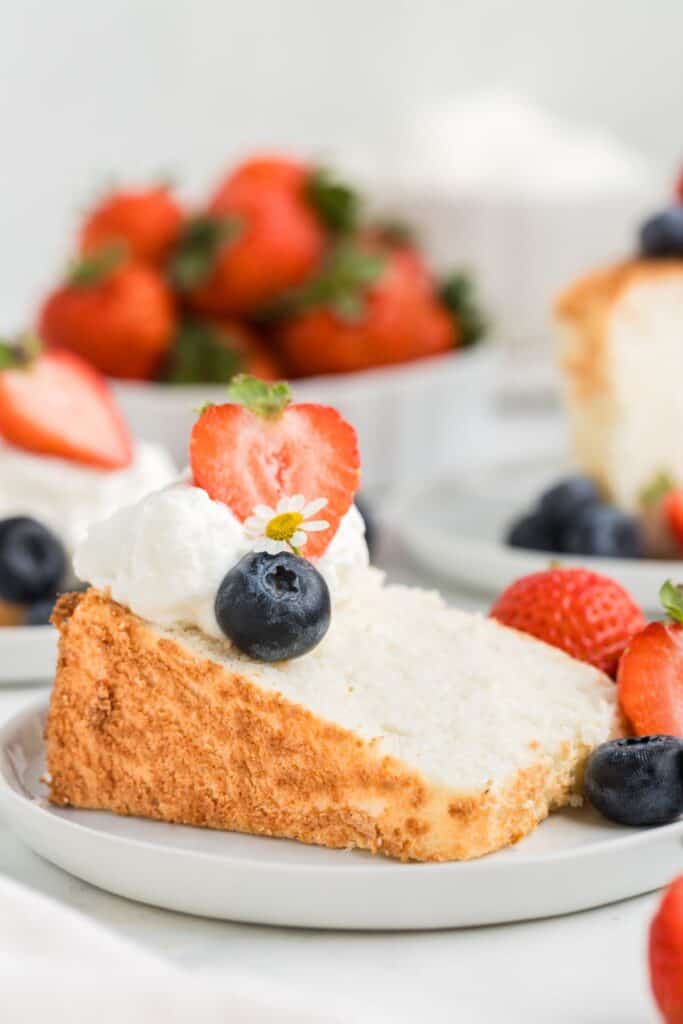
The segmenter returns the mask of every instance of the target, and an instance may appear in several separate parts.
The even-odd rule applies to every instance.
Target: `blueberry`
[[[658,213],[643,224],[640,230],[640,250],[642,255],[650,257],[668,257],[683,256],[683,206],[675,206]]]
[[[551,552],[556,550],[556,542],[555,533],[546,519],[539,513],[531,513],[514,522],[507,533],[506,540],[510,546],[541,551],[547,551]]]
[[[219,588],[215,603],[215,613],[221,629],[243,653],[257,660],[270,662],[296,658],[313,649],[327,632],[330,622],[330,594],[325,580],[312,564],[299,556],[284,552],[274,555],[254,552],[244,556],[225,576]]]
[[[633,517],[615,507],[602,504],[587,506],[580,510],[574,522],[567,526],[560,539],[560,546],[562,551],[569,554],[588,555],[607,557],[636,558],[642,556],[643,546],[642,532],[639,522]]]
[[[540,514],[548,523],[551,528],[557,531],[562,531],[573,522],[578,513],[587,506],[599,503],[600,497],[596,485],[590,478],[583,476],[574,476],[563,479],[542,494],[539,503],[538,510]]]
[[[585,794],[596,809],[611,821],[630,826],[652,826],[665,824],[676,820],[683,812],[683,741],[675,737],[657,735],[611,741],[603,744],[594,750],[587,762],[584,779]]]
[[[14,517],[0,521],[0,598],[10,602],[32,603],[55,593],[66,569],[66,558],[64,550],[58,539],[40,523],[27,517]]]
[[[375,518],[366,496],[356,495],[355,502],[357,507],[365,524],[365,537],[371,561],[374,555],[377,539],[377,531]]]
[[[27,612],[24,624],[28,626],[40,626],[49,624],[55,603],[55,597],[40,599],[30,607]]]

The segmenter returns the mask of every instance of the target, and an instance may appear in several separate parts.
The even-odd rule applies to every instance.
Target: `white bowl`
[[[363,490],[375,493],[389,491],[394,485],[421,482],[459,466],[463,455],[479,444],[495,389],[497,357],[493,345],[484,346],[394,367],[352,374],[317,377],[293,382],[294,395],[298,401],[314,401],[334,406],[356,427],[359,436],[363,469]],[[226,386],[175,386],[117,381],[113,384],[120,405],[131,428],[138,437],[165,445],[179,466],[186,465],[189,434],[202,403],[226,401]]]

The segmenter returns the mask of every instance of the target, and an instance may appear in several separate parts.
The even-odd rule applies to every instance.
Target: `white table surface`
[[[331,933],[267,927],[204,920],[136,904],[108,894],[70,876],[37,857],[12,834],[0,816],[0,871],[82,912],[119,935],[175,963],[203,972],[207,986],[227,968],[243,968],[262,977],[264,987],[276,979],[305,990],[311,981],[329,991],[331,1001],[338,990],[351,998],[360,1020],[372,1022],[381,1012],[397,1021],[446,1022],[481,1024],[500,1021],[551,1024],[645,1024],[658,1020],[649,994],[645,953],[647,930],[659,897],[651,895],[567,917],[504,926],[426,933]],[[440,582],[429,578],[388,540],[379,557],[393,579],[435,586]],[[48,690],[0,687],[0,721],[46,694]],[[476,605],[476,600],[446,590],[446,596],[462,605]]]

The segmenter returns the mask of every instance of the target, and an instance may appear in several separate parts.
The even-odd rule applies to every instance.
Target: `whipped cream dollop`
[[[93,468],[60,458],[31,453],[0,442],[0,518],[18,515],[27,515],[43,523],[59,537],[70,555],[84,538],[91,524],[109,516],[122,506],[137,501],[151,490],[155,490],[169,483],[177,472],[168,454],[158,445],[143,443],[136,444],[130,465],[123,469],[110,471]]]
[[[145,619],[162,627],[194,626],[213,638],[224,638],[213,611],[216,594],[225,575],[253,545],[242,524],[225,504],[212,500],[206,492],[185,478],[167,487],[148,495],[136,504],[122,509],[105,521],[94,525],[76,552],[74,563],[78,577],[100,589],[108,589],[112,598]],[[351,594],[354,573],[367,568],[369,561],[364,522],[356,507],[352,506],[343,518],[337,532],[322,557],[314,563],[327,581],[333,602],[343,601]]]

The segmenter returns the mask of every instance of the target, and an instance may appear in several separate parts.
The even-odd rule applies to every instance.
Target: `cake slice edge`
[[[531,832],[552,810],[577,800],[583,764],[591,748],[565,742],[558,750],[538,752],[538,759],[504,779],[470,792],[429,780],[411,765],[381,751],[380,744],[317,716],[308,709],[205,657],[163,633],[93,588],[86,593],[61,597],[54,616],[60,635],[58,667],[46,730],[51,801],[56,804],[259,835],[283,837],[335,848],[354,847],[404,860],[431,861],[470,859],[515,842]]]

